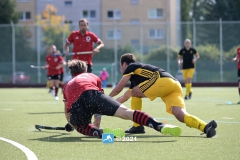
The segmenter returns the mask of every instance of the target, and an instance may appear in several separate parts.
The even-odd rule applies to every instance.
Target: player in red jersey
[[[49,81],[50,79],[50,88],[52,92],[54,91],[53,95],[57,101],[58,99],[59,101],[58,94],[57,96],[58,92],[60,75],[60,68],[61,68],[66,64],[63,58],[61,56],[60,57],[56,51],[57,50],[55,45],[52,45],[51,49],[52,51],[52,53],[47,55],[46,58],[46,65],[42,68],[44,69],[48,68],[47,73],[47,77]]]
[[[88,23],[87,19],[80,19],[79,22],[79,29],[81,30],[75,31],[74,30],[66,40],[66,43],[64,47],[66,54],[67,55],[68,55],[69,49],[70,44],[73,44],[73,47],[72,52],[74,52],[74,54],[72,57],[72,59],[78,59],[87,62],[87,72],[91,73],[92,71],[92,60],[93,54],[101,52],[99,51],[103,46],[104,48],[104,44],[93,32],[89,32],[88,29]],[[94,125],[98,127],[100,127],[101,117],[100,115],[94,115]],[[90,52],[88,51],[93,52],[90,54],[77,54],[80,52]],[[93,43],[97,44],[97,46],[94,50],[93,47]]]
[[[111,97],[104,94],[101,85],[101,81],[99,77],[91,73],[87,73],[87,67],[86,62],[74,59],[68,62],[68,67],[73,78],[65,85],[64,90],[65,115],[68,122],[64,128],[68,131],[73,131],[72,126],[80,133],[86,135],[100,137],[104,131],[91,124],[91,119],[93,114],[98,114],[117,117],[128,120],[131,120],[142,125],[147,126],[154,129],[159,132],[166,134],[172,135],[176,137],[181,134],[181,128],[176,126],[165,124],[158,122],[151,117],[145,113],[140,111],[135,110],[135,111],[127,108],[116,100]],[[124,135],[124,131],[122,130],[122,131]],[[115,137],[116,136],[114,132]]]
[[[63,81],[64,77],[64,67],[61,67],[60,70],[60,77],[59,82],[60,80],[59,85],[59,87],[62,88],[63,91],[64,83]],[[57,50],[58,55],[61,56],[60,52],[61,51]],[[65,61],[64,58],[62,59]],[[65,64],[67,62],[63,63]]]
[[[237,48],[237,53],[236,58],[235,56],[232,60],[233,62],[238,61],[238,85],[239,97],[240,95],[240,47]],[[237,103],[240,104],[240,101]]]

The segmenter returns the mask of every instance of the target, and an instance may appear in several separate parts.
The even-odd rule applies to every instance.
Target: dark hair
[[[74,76],[80,73],[82,73],[86,72],[87,68],[87,66],[86,62],[76,59],[72,60],[69,60],[68,63],[68,67],[72,76]]]
[[[122,55],[121,58],[121,66],[124,62],[127,63],[129,65],[131,63],[132,63],[136,62],[136,58],[133,54],[129,53],[126,53]]]
[[[81,19],[79,19],[79,24],[80,26],[80,22],[85,22],[88,26],[88,22],[87,19],[83,18]]]

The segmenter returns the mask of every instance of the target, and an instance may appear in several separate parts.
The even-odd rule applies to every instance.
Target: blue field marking
[[[240,124],[240,121],[228,121],[218,120],[214,120],[218,123],[222,123],[229,124]],[[164,120],[175,121],[179,121],[177,119],[173,118],[155,118],[154,119],[160,120]],[[206,122],[211,121],[209,120],[203,120]]]
[[[110,144],[114,143],[114,134],[113,134],[105,133],[107,134],[102,134],[102,143],[106,144]]]

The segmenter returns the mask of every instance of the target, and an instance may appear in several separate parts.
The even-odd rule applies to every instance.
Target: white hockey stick
[[[42,66],[38,66],[30,65],[31,68],[42,68]]]

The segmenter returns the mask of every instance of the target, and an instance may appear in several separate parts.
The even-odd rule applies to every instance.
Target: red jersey
[[[238,47],[237,50],[238,62],[238,69],[240,69],[240,60],[239,62],[240,58],[240,47]]]
[[[63,91],[64,99],[64,100],[62,101],[67,102],[67,112],[69,112],[71,107],[73,103],[77,101],[83,92],[87,90],[97,90],[102,91],[104,90],[100,87],[102,86],[101,81],[99,77],[91,73],[81,73],[71,79],[65,86]]]
[[[48,64],[48,68],[47,75],[57,75],[61,74],[60,70],[58,69],[57,71],[56,67],[62,63],[63,63],[64,59],[60,56],[52,54],[50,54],[46,56],[46,63]]]
[[[93,51],[93,43],[97,43],[101,40],[92,32],[90,32],[86,31],[86,32],[83,36],[80,31],[73,31],[70,35],[66,40],[69,43],[73,43],[73,48],[72,52],[76,53],[72,56],[72,59],[77,59],[85,61],[89,64],[92,65],[92,54],[87,54],[77,55],[77,52],[80,52]]]

